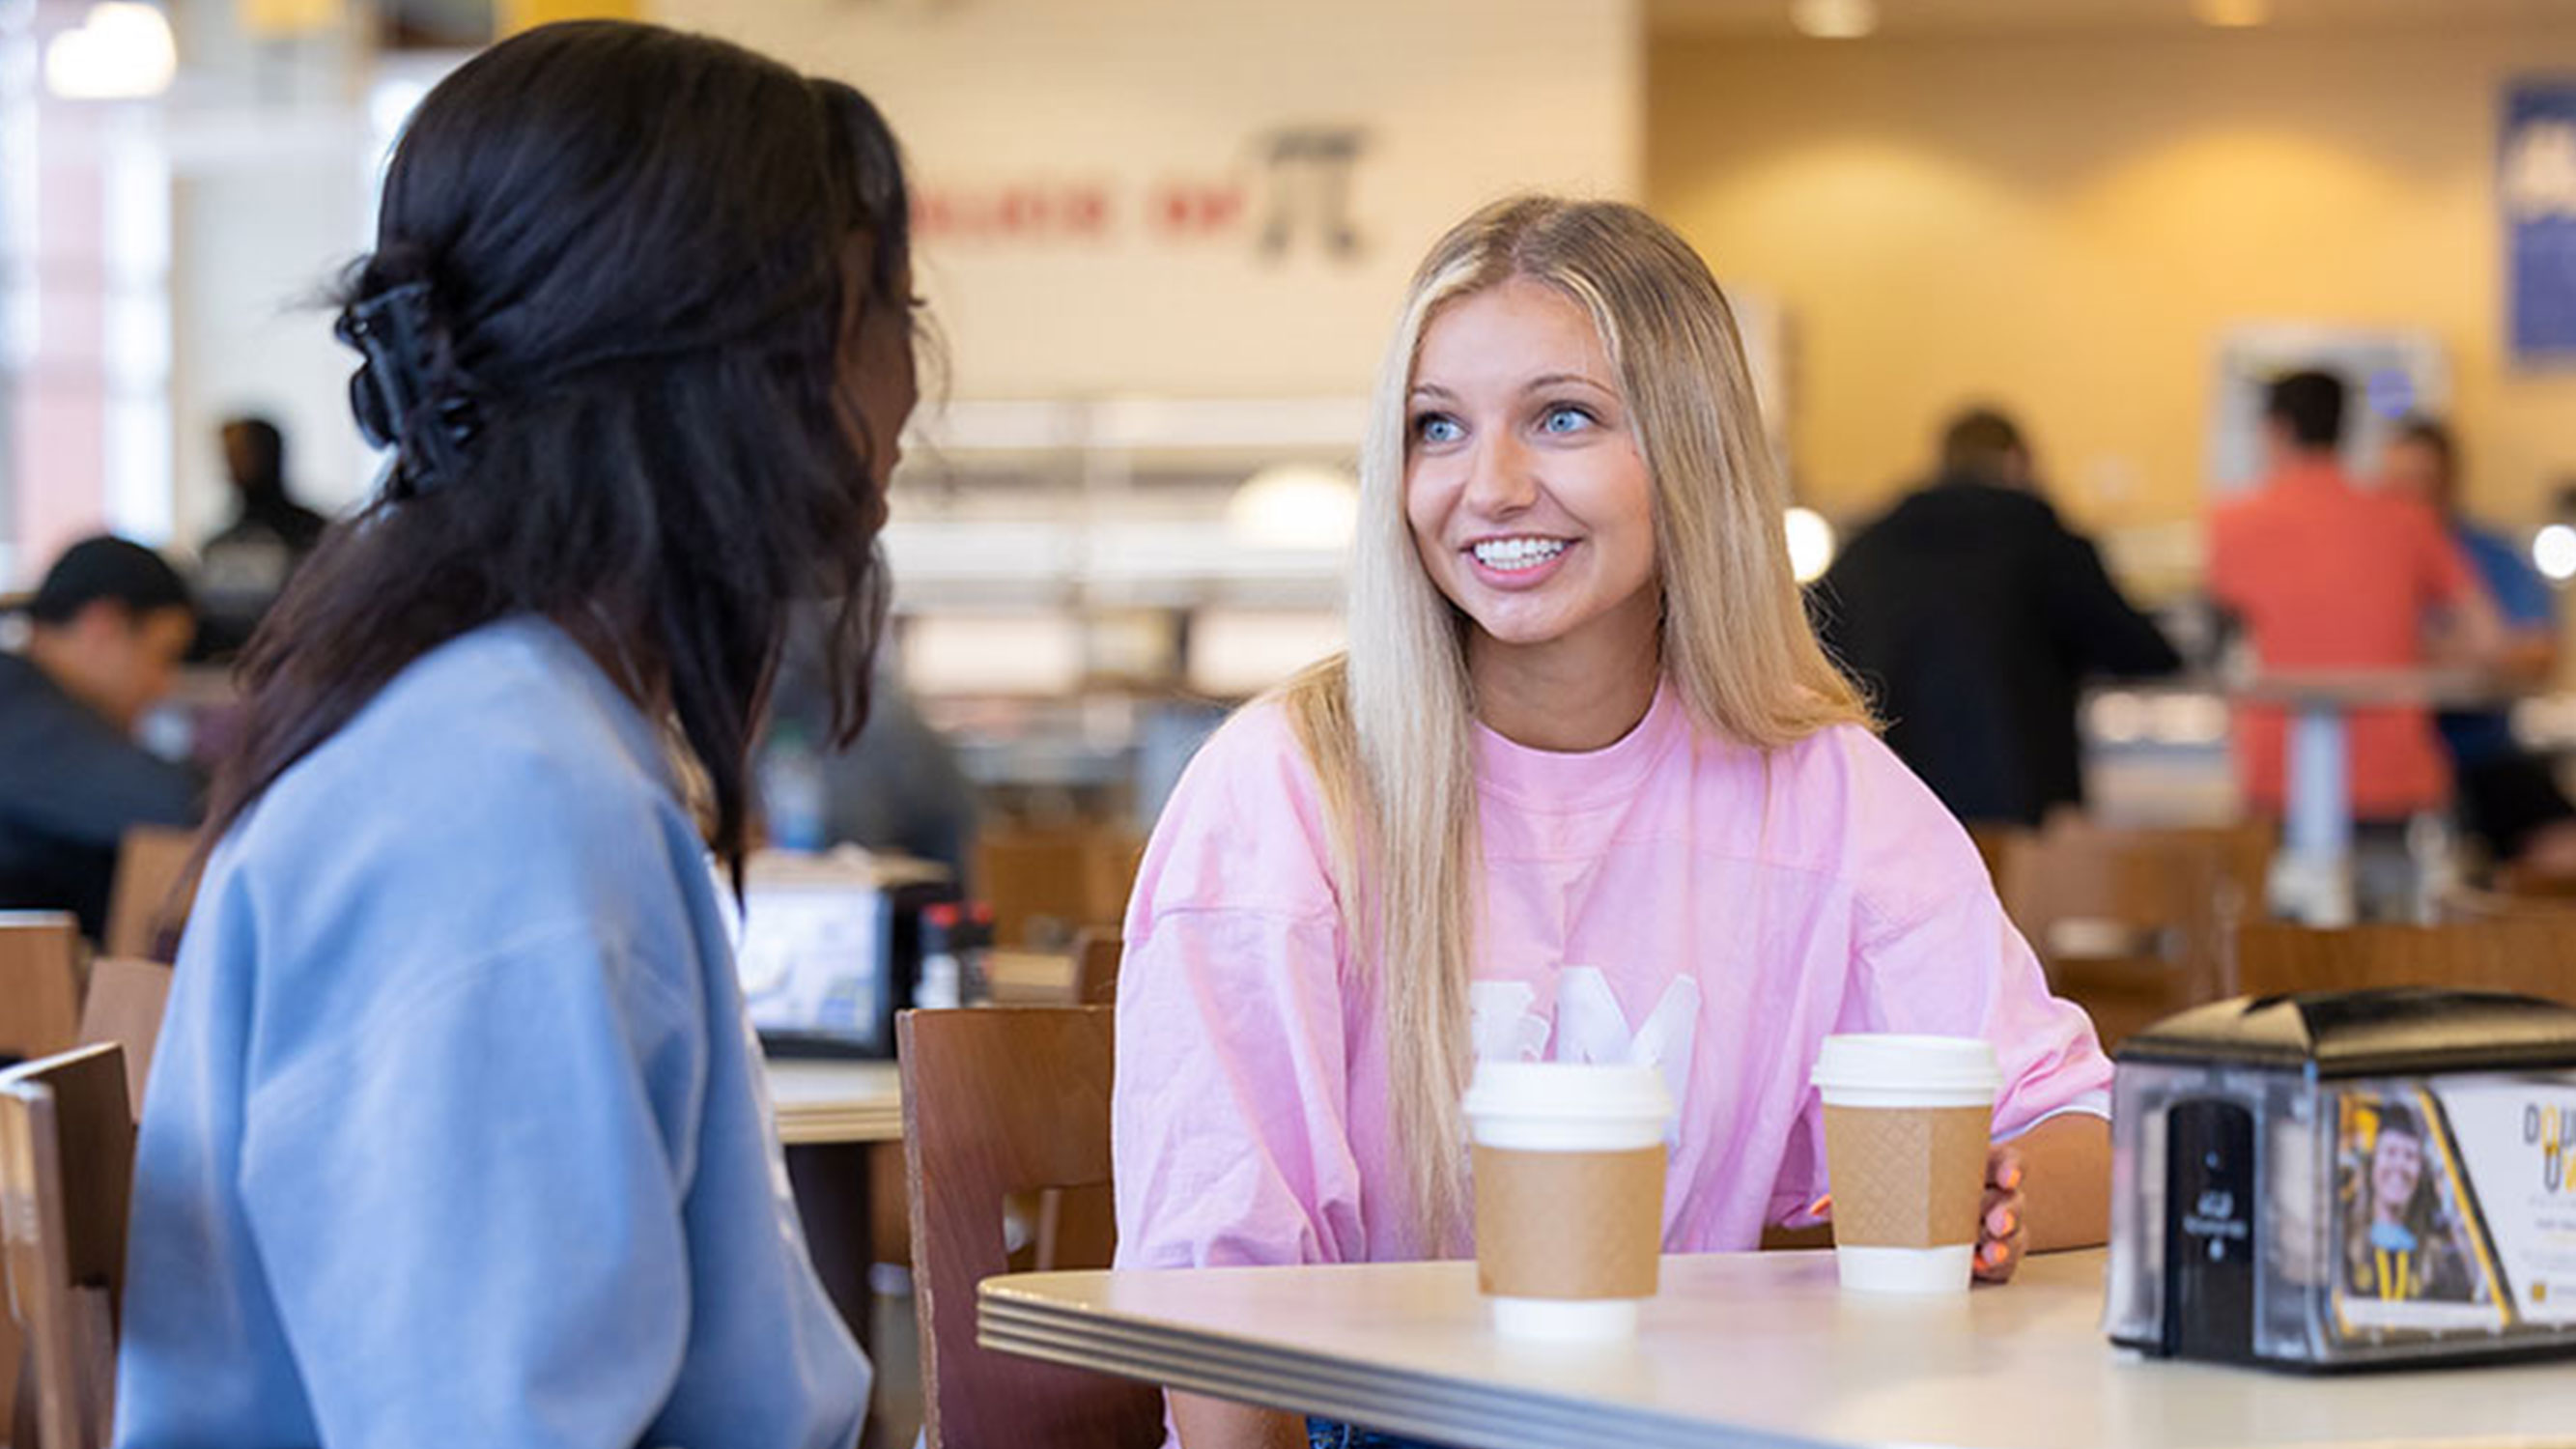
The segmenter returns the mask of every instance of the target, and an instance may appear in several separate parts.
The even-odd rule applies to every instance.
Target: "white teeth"
[[[1492,569],[1511,571],[1533,568],[1558,556],[1567,546],[1563,539],[1525,537],[1483,541],[1473,545],[1472,551],[1479,562]]]

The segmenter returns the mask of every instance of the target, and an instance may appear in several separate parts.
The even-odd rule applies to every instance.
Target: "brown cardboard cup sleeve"
[[[1828,1169],[1834,1197],[1833,1224],[1837,1243],[1872,1247],[1936,1247],[1976,1243],[1992,1112],[1985,1106],[1924,1108],[1841,1107],[1825,1106]]]
[[[1667,1152],[1660,1142],[1649,1148],[1613,1151],[1540,1151],[1474,1147],[1475,1216],[1480,1290],[1487,1295],[1531,1299],[1642,1299],[1657,1293]]]

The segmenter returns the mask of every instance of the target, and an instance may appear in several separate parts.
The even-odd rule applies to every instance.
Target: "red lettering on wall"
[[[1158,187],[1147,210],[1158,230],[1174,237],[1206,237],[1227,231],[1240,224],[1247,200],[1242,188],[1229,183],[1170,182]]]
[[[1095,183],[1060,183],[1040,180],[983,187],[925,187],[915,198],[914,221],[917,232],[928,239],[988,242],[1100,239],[1111,232],[1116,211],[1108,187]]]
[[[1132,194],[1126,202],[1112,185],[1096,182],[1066,183],[1041,179],[977,186],[922,187],[915,196],[914,221],[917,234],[926,240],[994,244],[1100,241],[1115,235],[1123,215],[1131,215],[1158,240],[1200,241],[1240,235],[1248,225],[1252,197],[1243,185],[1229,180],[1179,180],[1163,182]]]

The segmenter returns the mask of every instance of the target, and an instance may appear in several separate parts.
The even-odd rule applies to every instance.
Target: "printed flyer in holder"
[[[2513,1333],[2518,1329],[2550,1330],[2576,1324],[2576,1142],[2576,1077],[2492,1076],[2355,1084],[2338,1093],[2336,1150],[2332,1162],[2336,1254],[2333,1322],[2345,1338],[2406,1334]]]

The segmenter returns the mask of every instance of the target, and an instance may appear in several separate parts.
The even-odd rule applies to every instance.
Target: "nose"
[[[1462,501],[1474,514],[1500,519],[1526,509],[1536,502],[1540,488],[1527,449],[1508,430],[1492,430],[1479,440],[1472,456]]]

